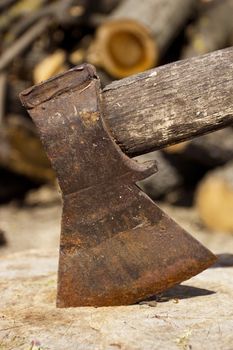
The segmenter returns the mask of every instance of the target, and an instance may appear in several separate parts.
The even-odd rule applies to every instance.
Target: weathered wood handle
[[[233,47],[205,55],[165,65],[112,83],[105,87],[103,91],[103,99],[106,121],[116,141],[123,150],[131,156],[144,153],[199,136],[203,134],[223,128],[228,125],[233,124]]]

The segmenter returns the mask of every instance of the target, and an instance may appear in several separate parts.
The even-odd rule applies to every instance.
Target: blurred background
[[[20,91],[84,62],[95,64],[103,86],[115,80],[170,62],[203,54],[233,45],[233,0],[56,0],[0,0],[0,212],[0,246],[2,254],[32,248],[51,248],[58,247],[61,209],[61,200],[56,178],[39,140],[34,124],[20,103],[18,96]],[[220,131],[152,153],[138,157],[139,162],[149,159],[157,159],[159,172],[141,183],[141,187],[174,218],[205,244],[216,252],[233,253],[233,128],[229,127]]]

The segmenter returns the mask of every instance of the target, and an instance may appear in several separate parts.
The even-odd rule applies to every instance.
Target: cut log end
[[[175,154],[179,153],[178,154],[183,152],[187,147],[189,143],[189,141],[185,141],[180,143],[179,143],[169,146],[164,149],[164,151],[170,154]]]
[[[196,203],[199,214],[203,222],[208,228],[212,230],[233,233],[233,215],[232,217],[233,209],[233,164],[232,162],[223,167],[213,171],[208,174],[199,185],[196,196]]]
[[[96,39],[90,49],[88,58],[91,63],[101,66],[110,74],[118,78],[125,77],[151,68],[158,62],[158,52],[155,41],[146,27],[134,20],[113,20],[115,21],[107,22],[104,24],[97,30]]]
[[[35,84],[41,83],[41,82],[46,80],[53,76],[53,75],[58,74],[68,69],[65,65],[66,55],[64,51],[62,50],[57,50],[57,51],[50,55],[45,58],[45,59],[38,63],[34,69],[33,74],[33,79]]]

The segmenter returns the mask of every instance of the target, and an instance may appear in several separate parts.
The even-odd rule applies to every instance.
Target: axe
[[[155,162],[138,163],[126,155],[140,154],[223,127],[233,122],[232,89],[232,48],[189,60],[182,61],[148,71],[113,83],[101,90],[99,80],[94,67],[88,64],[81,65],[21,93],[20,97],[35,123],[48,156],[57,175],[63,199],[58,279],[57,307],[92,306],[101,306],[131,304],[160,292],[197,274],[215,262],[216,257],[163,212],[150,198],[138,188],[136,183],[157,171]]]

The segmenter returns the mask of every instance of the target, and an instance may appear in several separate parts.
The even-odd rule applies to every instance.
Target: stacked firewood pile
[[[103,85],[117,79],[122,78],[159,65],[201,54],[229,46],[233,43],[233,0],[97,0],[1,0],[0,5],[0,182],[0,203],[17,198],[22,199],[28,190],[46,183],[55,183],[55,177],[36,133],[34,125],[19,101],[18,96],[19,92],[32,85],[40,82],[83,62],[95,64]],[[157,159],[159,172],[143,182],[141,186],[153,199],[166,201],[175,205],[195,205],[204,225],[211,229],[229,232],[233,232],[233,128],[229,127],[223,130],[144,156],[139,157],[139,161],[151,158]]]

